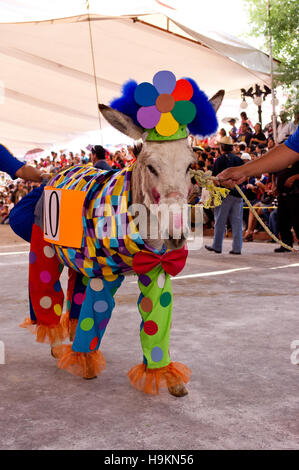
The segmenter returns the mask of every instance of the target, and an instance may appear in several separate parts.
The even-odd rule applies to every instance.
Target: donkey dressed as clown
[[[111,107],[99,105],[100,112],[112,126],[131,138],[142,141],[136,163],[121,170],[102,171],[89,166],[79,165],[63,170],[51,179],[35,208],[34,224],[32,229],[29,274],[30,316],[22,325],[35,333],[38,341],[50,343],[53,356],[57,359],[59,367],[87,379],[96,377],[105,367],[105,360],[99,348],[114,306],[114,295],[127,273],[137,273],[140,292],[138,308],[142,318],[140,336],[143,353],[143,362],[133,367],[128,373],[131,384],[139,390],[154,394],[164,385],[174,396],[183,396],[188,393],[184,385],[190,380],[191,370],[184,365],[170,360],[169,345],[172,305],[171,277],[179,273],[184,267],[187,255],[186,242],[186,228],[181,216],[174,219],[181,236],[174,237],[171,223],[165,232],[154,208],[175,203],[181,207],[185,205],[192,186],[189,173],[190,166],[193,162],[193,153],[188,144],[188,130],[195,135],[206,136],[214,133],[217,128],[216,112],[222,101],[224,92],[218,92],[210,101],[191,78],[177,80],[172,72],[162,71],[154,75],[153,83],[129,81],[123,87],[123,95],[111,103]],[[149,220],[155,220],[158,228],[158,236],[152,239],[150,226],[141,237],[129,208],[133,204],[142,205]],[[64,296],[59,279],[64,266],[68,266],[67,312],[63,315]],[[68,336],[73,344],[61,344]]]

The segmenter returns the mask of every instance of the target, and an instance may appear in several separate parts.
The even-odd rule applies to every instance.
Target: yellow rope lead
[[[210,194],[210,198],[208,200],[204,205],[205,208],[210,208],[212,200],[214,200],[215,207],[221,205],[223,199],[229,194],[230,190],[226,188],[222,188],[214,185],[214,180],[216,179],[212,176],[212,172],[210,171],[205,172],[201,170],[190,170],[191,177],[194,177],[196,181],[200,187],[204,187],[208,190]]]
[[[286,244],[277,238],[270,230],[260,217],[253,206],[252,206],[250,202],[246,196],[238,185],[236,185],[235,188],[237,190],[248,206],[250,210],[254,215],[258,221],[271,238],[285,248],[291,251],[295,252],[299,251]]]

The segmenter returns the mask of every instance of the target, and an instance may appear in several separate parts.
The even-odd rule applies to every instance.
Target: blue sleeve
[[[294,134],[289,137],[284,143],[287,146],[291,149],[298,153],[299,153],[299,127],[298,125],[296,132],[295,130]]]
[[[24,163],[20,161],[16,158],[8,151],[6,147],[0,144],[0,171],[3,171],[7,173],[11,176],[11,178],[15,179],[15,173],[26,163]]]

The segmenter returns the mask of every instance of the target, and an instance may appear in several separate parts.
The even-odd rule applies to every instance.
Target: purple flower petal
[[[171,94],[175,88],[176,84],[176,78],[174,74],[172,72],[168,71],[161,71],[157,73],[156,73],[153,79],[153,83],[159,94]]]
[[[162,113],[157,110],[156,106],[149,106],[147,107],[142,107],[138,110],[137,115],[137,119],[141,126],[145,128],[146,129],[151,129],[155,127],[158,123],[160,119]]]

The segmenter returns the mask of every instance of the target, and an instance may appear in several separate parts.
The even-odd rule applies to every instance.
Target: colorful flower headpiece
[[[213,134],[217,129],[218,124],[215,111],[204,92],[199,89],[195,81],[189,78],[177,80],[174,74],[169,71],[160,71],[153,76],[153,84],[147,82],[143,82],[138,85],[135,81],[131,80],[123,86],[123,96],[111,102],[111,107],[131,117],[136,125],[142,126],[147,133],[147,141],[165,141],[182,139],[188,137],[188,130],[193,134],[204,137]]]

